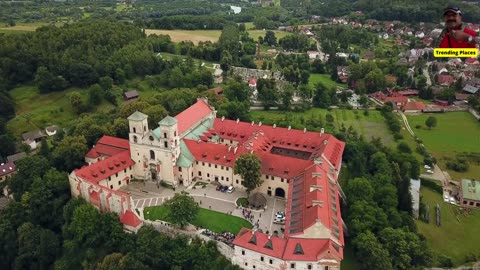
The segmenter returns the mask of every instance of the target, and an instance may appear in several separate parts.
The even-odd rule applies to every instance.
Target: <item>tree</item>
[[[285,110],[286,111],[290,110],[291,105],[293,100],[294,91],[294,87],[290,84],[285,84],[282,91],[280,94],[281,104],[281,110]]]
[[[401,152],[406,153],[412,153],[412,151],[408,144],[407,143],[402,141],[403,142],[401,142],[397,145],[397,149]]]
[[[182,228],[189,224],[195,219],[199,209],[198,203],[191,197],[187,193],[181,192],[183,193],[176,193],[173,198],[169,200],[164,204],[168,211],[167,215],[169,220],[174,224],[178,225]]]
[[[390,255],[387,250],[385,250],[372,232],[367,231],[358,235],[353,242],[358,258],[362,258],[362,263],[363,269],[371,269],[394,270],[390,261]]]
[[[248,194],[263,183],[263,181],[261,178],[261,160],[257,155],[253,154],[242,154],[236,159],[234,167],[234,173],[240,175],[243,180],[242,184],[246,189],[247,194]]]
[[[275,46],[277,44],[277,40],[274,32],[270,30],[268,30],[265,35],[264,40],[269,46]]]
[[[352,202],[363,200],[369,202],[373,201],[373,197],[375,192],[374,188],[372,185],[371,181],[365,178],[355,178],[348,181],[348,187],[347,185],[348,193],[349,195],[348,200]]]
[[[229,80],[224,88],[224,94],[226,98],[230,101],[237,101],[241,102],[250,101],[251,94],[251,90],[248,85],[240,81],[234,80]]]
[[[265,109],[265,110],[269,110],[271,106],[272,107],[276,105],[278,97],[278,94],[276,84],[274,79],[259,79],[257,82],[258,100],[261,101]]]
[[[227,102],[221,105],[218,114],[220,116],[224,116],[228,119],[235,120],[239,119],[241,121],[249,121],[250,119],[249,110],[250,106],[250,102],[242,102],[235,101],[231,102]]]
[[[0,135],[0,157],[6,158],[6,157],[15,153],[15,139],[11,134],[7,133],[8,134],[4,134]]]
[[[84,156],[88,150],[85,138],[82,136],[66,136],[59,144],[52,153],[52,160],[56,167],[61,170],[69,172],[76,168],[80,168],[84,163]]]
[[[239,31],[241,32],[245,32],[246,31],[246,27],[244,23],[240,23],[239,26]]]
[[[314,73],[324,73],[325,71],[324,65],[320,59],[316,59],[312,62],[311,66],[313,74]],[[336,75],[336,70],[335,73]]]
[[[359,104],[365,108],[368,108],[368,97],[366,95],[362,94],[359,99]]]
[[[113,83],[113,79],[111,77],[107,76],[103,77],[102,76],[99,80],[99,84],[105,92],[106,91],[111,90],[112,88]]]
[[[480,102],[477,97],[474,96],[474,95],[470,95],[472,96],[469,96],[467,100],[470,107],[475,108],[480,104]]]
[[[425,123],[426,125],[429,129],[433,129],[432,128],[437,126],[437,119],[435,117],[431,116],[430,116],[426,119]]]
[[[161,105],[154,105],[149,107],[147,107],[143,112],[150,117],[148,117],[148,123],[151,128],[158,126],[158,124],[164,117],[168,115],[168,113],[166,109]]]
[[[91,106],[99,105],[100,104],[102,100],[103,92],[102,88],[99,84],[95,84],[91,86],[90,86],[88,90],[88,104]]]
[[[79,92],[75,91],[69,94],[69,98],[70,104],[75,112],[78,114],[82,113],[86,111],[86,108],[85,103],[82,97]]]
[[[109,270],[126,269],[126,263],[125,265],[126,260],[124,255],[120,253],[113,253],[104,257],[102,261],[97,264],[96,270]]]
[[[47,159],[49,159],[50,155],[50,149],[48,143],[44,138],[41,143],[40,150],[39,149],[39,154]]]

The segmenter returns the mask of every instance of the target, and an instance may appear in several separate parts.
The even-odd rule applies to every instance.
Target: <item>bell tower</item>
[[[130,145],[135,144],[142,144],[143,140],[145,136],[148,132],[148,116],[138,111],[137,111],[128,117],[129,125],[129,139]]]

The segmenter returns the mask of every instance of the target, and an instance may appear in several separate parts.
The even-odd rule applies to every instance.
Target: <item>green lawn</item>
[[[246,220],[239,217],[234,216],[210,210],[206,209],[200,208],[197,216],[193,223],[195,226],[211,230],[212,231],[220,233],[227,231],[237,234],[242,227],[252,228],[252,225]],[[145,207],[144,214],[145,218],[149,220],[163,220],[168,222],[167,214],[167,210],[164,206]]]
[[[473,211],[470,215],[466,216],[458,212],[458,207],[443,202],[442,195],[422,186],[421,193],[424,202],[429,204],[430,208],[430,223],[428,224],[421,221],[416,221],[419,232],[427,238],[428,243],[435,252],[451,257],[456,265],[462,264],[466,255],[473,252],[478,257],[480,253],[479,245],[480,241],[480,210]],[[435,206],[438,202],[441,208],[442,226],[438,228],[435,223]]]
[[[391,145],[393,142],[393,137],[384,122],[383,116],[382,116],[379,111],[370,110],[368,116],[365,116],[361,110],[357,111],[353,110],[339,109],[330,110],[334,118],[334,124],[337,129],[339,129],[343,123],[347,129],[350,125],[367,139],[369,139],[373,136],[381,138],[386,145]],[[291,128],[302,129],[306,126],[302,123],[312,116],[319,117],[325,122],[326,109],[313,108],[305,112],[291,112],[287,113],[279,111],[251,111],[252,120],[257,122],[260,121],[267,125],[271,125],[275,124],[279,125],[282,123],[293,127]],[[319,126],[316,131],[321,130]]]
[[[11,90],[10,93],[16,105],[16,117],[10,120],[7,125],[8,128],[18,140],[22,133],[37,129],[41,129],[54,124],[62,127],[66,127],[78,117],[73,111],[68,98],[68,94],[74,91],[79,91],[82,95],[86,96],[86,90],[76,88],[72,88],[62,91],[43,94],[39,92],[38,88],[32,85],[25,85]],[[103,100],[101,104],[94,111],[109,112],[115,106]]]
[[[445,162],[445,158],[451,158],[458,154],[465,152],[480,152],[480,122],[475,119],[469,112],[450,112],[441,114],[431,114],[411,115],[407,116],[410,125],[418,137],[422,139],[426,147],[437,159],[442,169],[446,169]],[[470,162],[470,170],[465,173],[459,173],[448,170],[454,180],[458,180],[463,177],[477,178],[480,174],[480,165]],[[436,117],[438,123],[436,127],[431,130],[425,127],[425,120],[430,116]],[[414,127],[418,125],[422,125],[420,129]]]
[[[346,84],[344,84],[338,83],[332,80],[331,79],[329,74],[316,74],[312,73],[311,75],[310,73],[309,84],[309,85],[313,87],[317,83],[321,82],[322,83],[326,86],[330,88],[335,86],[345,88],[346,86]]]

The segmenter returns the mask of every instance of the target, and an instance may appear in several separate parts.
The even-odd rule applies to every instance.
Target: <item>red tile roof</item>
[[[120,217],[120,221],[121,223],[135,228],[142,224],[142,222],[136,214],[129,210],[126,210]]]
[[[109,136],[104,135],[97,143],[84,157],[91,158],[96,158],[102,156],[112,156],[122,152],[130,148],[128,140]]]
[[[101,137],[97,143],[97,144],[101,144],[115,147],[125,149],[129,149],[130,147],[129,142],[127,139],[123,139],[115,137],[104,135],[102,138]]]
[[[438,80],[439,84],[444,85],[451,85],[455,80],[453,76],[449,75],[443,75],[443,74],[438,76]]]
[[[15,162],[8,162],[6,163],[1,163],[0,166],[0,176],[6,175],[11,173],[15,171],[16,171],[16,167],[14,163]]]
[[[416,90],[408,89],[410,90],[398,91],[398,95],[399,94],[403,96],[416,95],[418,95],[419,91],[418,93],[418,90]]]
[[[465,61],[466,64],[479,64],[479,61],[475,58],[467,58]]]
[[[404,96],[398,96],[396,97],[385,97],[383,100],[383,102],[402,103],[406,103],[408,102],[408,98]]]
[[[124,151],[120,153],[108,158],[84,167],[80,169],[75,170],[76,175],[86,180],[97,184],[101,181],[129,167],[134,165],[135,163],[130,157],[130,153],[128,150],[124,150]]]
[[[341,260],[343,257],[343,250],[336,251],[333,247],[333,244],[331,240],[321,239],[311,239],[289,238],[283,256],[283,260],[294,261],[317,261],[320,259],[334,259]],[[303,254],[298,254],[300,250],[299,247],[303,250]]]
[[[283,255],[285,248],[287,240],[285,238],[281,238],[274,236],[269,236],[264,233],[262,233],[255,231],[253,235],[252,230],[246,228],[242,228],[234,240],[233,244],[244,248],[270,256],[281,259]],[[251,241],[253,236],[255,236],[255,241]],[[272,241],[269,243],[267,242]]]
[[[426,106],[423,102],[419,102],[411,101],[413,102],[408,102],[404,107],[404,109],[405,111],[410,110],[420,110],[420,111],[426,108]]]
[[[178,134],[181,134],[197,123],[203,118],[213,111],[204,99],[198,99],[198,101],[194,104],[188,108],[177,115],[175,117],[178,122]]]
[[[249,80],[249,85],[252,86],[256,86],[257,80],[254,78],[253,78]]]

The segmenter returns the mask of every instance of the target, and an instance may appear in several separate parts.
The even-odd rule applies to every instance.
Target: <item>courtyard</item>
[[[236,202],[239,198],[246,198],[247,195],[245,191],[237,189],[230,193],[217,191],[215,183],[203,182],[195,182],[188,187],[177,187],[175,191],[169,188],[157,185],[151,181],[141,182],[134,182],[120,189],[122,191],[130,194],[133,200],[134,207],[144,212],[145,219],[154,220],[161,220],[165,218],[166,211],[160,206],[166,201],[172,197],[177,193],[184,191],[194,198],[201,208],[194,225],[217,232],[229,231],[236,234],[241,227],[244,226],[251,228],[257,223],[259,229],[265,232],[274,233],[281,237],[283,236],[282,229],[285,225],[274,224],[275,213],[280,212],[285,212],[286,203],[285,199],[265,195],[266,201],[266,205],[265,210],[251,210],[249,220],[247,220],[241,208],[237,207]]]

